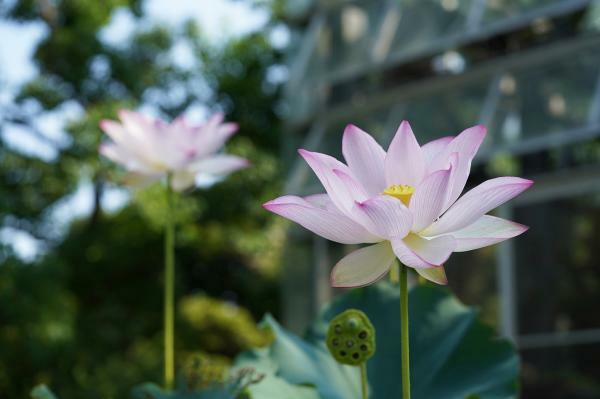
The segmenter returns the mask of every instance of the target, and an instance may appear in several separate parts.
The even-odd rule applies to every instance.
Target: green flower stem
[[[174,380],[174,276],[175,272],[174,267],[174,238],[173,203],[173,192],[171,186],[172,177],[168,173],[166,184],[167,214],[165,228],[165,245],[164,250],[165,254],[164,289],[164,379],[166,389],[172,389]]]
[[[396,268],[394,264],[393,267],[390,268],[389,277],[391,283],[394,284],[394,285],[399,283],[399,269]]]
[[[368,386],[367,373],[366,362],[362,362],[360,366],[361,379],[361,383],[362,399],[368,399]]]
[[[402,379],[403,399],[410,399],[410,373],[409,350],[409,334],[408,311],[408,291],[407,276],[408,274],[407,267],[400,263],[399,265],[400,283],[400,300],[401,344]]]

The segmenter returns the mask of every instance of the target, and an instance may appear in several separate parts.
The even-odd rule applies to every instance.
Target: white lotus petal
[[[428,171],[433,172],[434,170],[430,169],[429,165],[436,156],[439,155],[454,138],[454,136],[447,136],[434,140],[430,141],[421,147],[426,165]]]
[[[491,179],[479,185],[468,192],[462,197],[440,218],[434,223],[423,231],[421,235],[430,236],[434,236],[462,229],[472,223],[491,210],[516,196],[531,186],[533,182],[529,180],[516,177],[498,177],[500,178]]]
[[[426,279],[435,283],[442,285],[446,285],[448,282],[445,271],[444,266],[438,266],[440,267],[424,268],[415,268],[414,270],[420,275]]]
[[[377,235],[389,239],[406,237],[412,225],[412,216],[409,210],[398,200],[390,196],[381,195],[360,203],[356,203],[356,207],[354,208],[355,220],[359,221],[372,232]]]
[[[237,156],[224,154],[219,154],[195,162],[187,167],[189,170],[197,173],[203,173],[221,176],[249,166],[249,162],[245,159]]]
[[[373,235],[360,225],[341,213],[337,209],[331,202],[322,196],[312,196],[305,199],[295,196],[284,196],[268,202],[263,205],[265,209],[296,222],[312,232],[329,240],[346,244],[372,243],[381,241],[381,239]]]
[[[413,215],[413,223],[412,230],[418,232],[427,227],[437,218],[439,217],[446,202],[448,197],[449,186],[451,173],[451,169],[447,170],[442,170],[434,172],[425,178],[417,187],[410,200],[409,209]]]
[[[372,196],[381,193],[386,187],[384,172],[385,151],[381,147],[370,135],[353,125],[348,125],[344,131],[343,142],[343,154],[348,166],[352,173],[360,182],[366,191]]]
[[[431,268],[436,266],[424,260],[420,257],[405,243],[403,239],[397,239],[391,240],[392,248],[394,252],[398,258],[400,262],[409,267],[416,268]]]
[[[385,176],[387,186],[394,185],[408,185],[415,186],[419,184],[425,175],[425,163],[423,154],[408,121],[403,121],[391,143],[386,156],[385,163]]]
[[[388,271],[395,259],[395,255],[390,246],[389,242],[385,241],[384,242],[359,249],[346,256],[336,264],[331,273],[331,285],[334,287],[359,287],[371,284],[382,278]]]
[[[412,233],[404,238],[404,243],[416,254],[422,259],[427,262],[437,266],[445,263],[455,249],[456,247],[456,240],[450,235],[436,237],[429,239],[424,238]]]
[[[457,244],[455,252],[462,252],[480,248],[498,243],[521,234],[528,230],[527,226],[500,218],[488,215],[484,215],[473,223],[462,229],[451,233],[456,240]]]

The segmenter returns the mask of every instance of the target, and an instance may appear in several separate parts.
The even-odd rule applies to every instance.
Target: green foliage
[[[204,350],[213,353],[220,353],[233,356],[241,351],[256,347],[261,347],[269,344],[271,340],[271,335],[257,327],[251,315],[246,309],[232,304],[201,295],[191,295],[182,299],[179,304],[179,313],[188,331],[181,333],[187,335],[187,339],[190,343],[197,337],[202,337],[202,346]],[[241,330],[245,334],[240,334]]]
[[[132,395],[133,399],[236,399],[235,395],[225,389],[217,388],[194,392],[182,391],[184,392],[167,392],[156,385],[148,383],[135,388]]]
[[[254,398],[259,399],[319,399],[318,393],[311,387],[294,385],[270,375],[261,372],[252,367],[238,367],[232,371],[226,370],[216,379],[198,385],[198,380],[204,380],[207,373],[211,375],[215,371],[210,369],[215,366],[214,361],[203,359],[195,359],[191,367],[182,378],[179,388],[173,391],[165,391],[155,384],[148,383],[137,386],[133,391],[133,399],[250,399]],[[250,392],[250,387],[257,387],[255,391]]]
[[[191,391],[205,389],[217,384],[221,384],[225,382],[228,374],[231,362],[227,357],[216,355],[208,355],[204,353],[194,353],[189,355],[183,369],[182,373],[186,388]]]
[[[267,79],[267,69],[280,58],[262,32],[215,45],[208,43],[194,23],[172,29],[138,22],[135,18],[143,18],[141,0],[80,0],[40,1],[16,0],[14,6],[0,5],[2,15],[17,21],[30,21],[47,27],[47,34],[38,45],[32,59],[40,73],[22,86],[11,101],[0,104],[0,135],[11,124],[25,130],[55,155],[44,160],[0,141],[0,212],[3,226],[28,232],[42,243],[47,252],[30,264],[3,252],[0,272],[0,396],[26,397],[32,385],[45,382],[64,398],[108,399],[128,397],[132,387],[140,382],[161,380],[162,240],[164,190],[158,185],[132,192],[130,202],[116,214],[107,214],[102,207],[108,190],[121,183],[119,169],[98,156],[98,146],[104,139],[97,123],[104,118],[115,118],[119,108],[149,107],[168,120],[191,106],[204,105],[210,112],[220,110],[240,125],[239,133],[228,143],[227,151],[251,159],[253,167],[209,188],[189,193],[177,200],[176,293],[184,309],[210,306],[206,327],[198,324],[198,315],[182,312],[176,325],[179,371],[190,354],[200,353],[214,360],[222,355],[223,366],[239,351],[265,342],[265,335],[257,330],[252,320],[268,311],[277,313],[279,305],[276,262],[283,229],[258,206],[278,192],[282,181],[278,157],[282,125],[275,111],[280,92]],[[92,183],[93,211],[61,231],[52,215],[56,205],[68,199],[85,182]],[[101,34],[118,8],[134,14],[133,35],[116,45],[102,41]],[[59,141],[45,135],[42,119],[65,108],[78,110],[65,126],[65,139]],[[174,46],[182,43],[194,47],[194,68],[182,67],[172,55]]]
[[[323,339],[318,346],[302,339],[285,330],[270,316],[266,316],[262,324],[273,332],[275,339],[270,347],[251,351],[241,355],[236,359],[234,371],[240,368],[251,368],[261,373],[265,374],[265,378],[259,383],[248,388],[252,397],[263,398],[263,392],[277,392],[281,385],[306,386],[315,387],[321,398],[358,398],[360,394],[360,378],[358,372],[358,368],[337,363],[326,349]],[[277,396],[265,397],[275,399]]]
[[[494,398],[516,398],[519,362],[514,348],[506,341],[496,339],[492,330],[477,320],[477,311],[460,303],[445,289],[437,286],[419,285],[410,291],[411,377],[412,395],[417,398],[463,399],[467,397]],[[330,321],[340,312],[350,308],[360,309],[369,315],[377,333],[378,351],[367,364],[371,399],[401,397],[399,318],[394,316],[398,313],[398,288],[384,281],[376,285],[346,293],[329,305],[310,329],[306,341],[285,331],[270,317],[264,321],[275,333],[275,341],[269,348],[245,354],[240,357],[237,364],[254,368],[268,375],[263,382],[249,388],[251,394],[275,377],[296,385],[314,385],[323,399],[347,399],[360,397],[359,370],[355,367],[340,365],[330,356],[325,347],[326,332]]]
[[[34,379],[45,379],[53,369],[61,369],[65,364],[63,360],[68,351],[75,333],[75,319],[74,315],[76,304],[74,296],[64,288],[64,270],[57,265],[43,268],[25,266],[17,259],[8,254],[0,268],[0,344],[0,386],[3,394],[10,398],[24,397],[30,390]]]
[[[37,386],[32,389],[31,394],[32,399],[58,399],[52,392],[48,387],[42,384]]]

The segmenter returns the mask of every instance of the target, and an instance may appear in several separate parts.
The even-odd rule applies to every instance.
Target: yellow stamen
[[[414,187],[409,185],[392,185],[384,190],[383,194],[392,196],[400,200],[407,206],[409,205],[410,199],[414,191]]]

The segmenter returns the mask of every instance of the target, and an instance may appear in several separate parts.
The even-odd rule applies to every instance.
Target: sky
[[[228,38],[238,36],[261,29],[270,18],[266,10],[253,7],[248,2],[225,0],[145,0],[144,9],[148,19],[142,22],[149,25],[159,23],[172,27],[180,26],[182,22],[191,19],[196,20],[208,39],[214,42],[224,41]],[[47,34],[46,28],[43,24],[29,23],[18,23],[0,19],[0,104],[10,103],[19,86],[36,75],[37,70],[31,59],[37,43]],[[75,194],[56,205],[53,211],[53,219],[65,226],[74,218],[85,216],[92,210],[93,193],[90,182],[82,182]],[[8,145],[45,160],[51,160],[56,156],[55,151],[44,145],[24,129],[8,125],[3,131],[2,140]],[[74,104],[67,104],[60,109],[49,114],[39,121],[39,128],[46,135],[60,142],[68,142],[68,137],[63,130],[66,121],[78,117],[82,111]],[[0,241],[10,244],[18,255],[25,260],[31,261],[43,251],[43,244],[26,233],[6,228],[0,228]],[[127,10],[119,9],[113,13],[110,24],[101,32],[101,39],[109,43],[117,44],[129,36],[133,29],[133,18]],[[108,191],[104,199],[104,206],[108,211],[119,209],[128,199],[127,190],[114,188]],[[183,65],[190,62],[191,56],[185,46],[175,46],[173,57]]]

